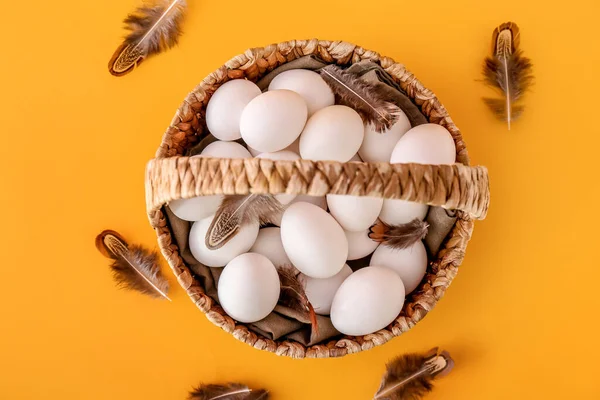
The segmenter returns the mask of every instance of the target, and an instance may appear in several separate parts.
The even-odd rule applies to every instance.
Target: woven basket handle
[[[172,200],[203,195],[223,194],[227,195],[255,193],[260,194],[273,193],[304,194],[318,196],[329,194],[341,194],[383,197],[389,199],[402,199],[462,211],[476,219],[485,218],[489,204],[489,185],[487,169],[481,166],[473,167],[460,164],[448,165],[397,164],[381,163],[347,163],[305,160],[289,161],[276,161],[256,158],[246,159],[193,158],[177,156],[150,160],[146,170],[146,192],[147,210],[151,214]]]

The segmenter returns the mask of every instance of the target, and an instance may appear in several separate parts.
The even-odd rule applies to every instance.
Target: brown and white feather
[[[217,249],[223,246],[237,234],[244,225],[255,223],[262,225],[275,222],[283,211],[283,207],[279,201],[272,195],[263,195],[251,194],[246,196],[240,195],[225,196],[210,225],[206,235],[205,242],[206,246],[212,250]]]
[[[154,297],[161,297],[171,301],[167,294],[169,286],[168,282],[162,273],[158,261],[160,257],[157,252],[149,250],[139,245],[128,245],[121,235],[116,232],[110,230],[106,230],[96,237],[96,247],[103,255],[112,260],[111,269],[115,280],[118,286],[125,289],[132,290]]]
[[[386,372],[383,378],[379,389],[375,395],[373,400],[418,400],[433,390],[433,380],[437,377],[443,376],[449,373],[453,367],[454,363],[448,352],[439,352],[436,347],[425,354],[408,354],[398,357],[387,365]]]
[[[125,27],[129,32],[111,58],[109,62],[109,72],[116,76],[122,76],[130,72],[148,57],[164,51],[176,45],[182,32],[181,27],[187,8],[186,0],[150,0],[130,14],[124,20]]]
[[[428,223],[417,218],[408,223],[400,225],[389,225],[380,220],[370,227],[368,237],[377,242],[396,249],[402,249],[410,247],[415,243],[424,239],[428,232],[429,225]]]
[[[200,385],[192,390],[188,396],[188,400],[267,400],[269,397],[268,391],[262,389],[258,390],[253,390],[245,385],[237,383],[228,383],[223,385],[209,384]]]
[[[499,90],[503,98],[484,98],[483,101],[498,118],[507,122],[509,131],[512,122],[519,118],[524,110],[524,105],[520,103],[524,94],[531,86],[534,80],[532,64],[530,59],[524,56],[519,47],[520,41],[520,30],[515,23],[509,22],[501,25],[495,29],[493,36],[492,55],[484,60],[483,71],[484,81],[487,85]]]
[[[321,76],[333,91],[336,98],[336,104],[341,104],[353,108],[360,115],[364,122],[372,124],[379,133],[385,132],[388,129],[397,121],[402,112],[399,108],[378,85],[366,81],[356,74],[347,71],[335,65],[328,65],[320,70]]]
[[[277,268],[280,280],[280,294],[279,303],[287,307],[303,313],[311,323],[312,329],[315,333],[318,333],[318,325],[315,311],[309,300],[305,290],[305,286],[299,278],[297,269],[290,265],[285,265]]]

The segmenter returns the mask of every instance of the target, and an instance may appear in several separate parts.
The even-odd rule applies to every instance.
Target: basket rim
[[[386,328],[374,333],[359,337],[344,336],[340,339],[310,346],[287,340],[276,341],[260,336],[249,330],[246,326],[231,319],[213,299],[206,295],[179,254],[179,249],[172,239],[171,230],[161,208],[148,208],[149,221],[155,230],[161,251],[182,287],[198,308],[204,312],[209,320],[242,341],[256,348],[295,358],[320,358],[339,357],[373,348],[382,344],[410,329],[431,310],[443,295],[455,276],[463,259],[468,242],[472,234],[474,222],[471,215],[457,210],[457,220],[450,233],[441,247],[435,260],[430,260],[426,277],[417,290],[407,297],[401,314]],[[370,60],[382,66],[421,109],[429,122],[443,125],[451,134],[457,147],[457,163],[469,166],[469,157],[461,133],[433,92],[423,86],[420,81],[401,64],[390,58],[347,42],[311,39],[287,41],[263,47],[253,48],[233,58],[208,76],[191,91],[179,107],[156,152],[156,159],[184,156],[185,152],[204,132],[203,120],[206,103],[216,88],[229,79],[247,78],[254,81],[266,73],[287,62],[306,55],[317,55],[326,62],[347,65],[364,60]]]

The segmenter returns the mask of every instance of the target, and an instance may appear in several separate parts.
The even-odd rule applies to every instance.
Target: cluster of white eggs
[[[290,264],[298,269],[308,297],[317,313],[331,316],[332,323],[340,332],[350,335],[364,335],[382,329],[394,320],[401,311],[405,296],[418,286],[426,272],[427,256],[423,243],[419,242],[407,249],[397,250],[377,243],[368,237],[369,228],[379,219],[390,225],[399,225],[426,216],[428,206],[400,200],[385,200],[380,198],[337,195],[328,195],[324,198],[280,194],[275,197],[285,207],[278,226],[261,228],[257,222],[244,225],[235,236],[222,247],[215,250],[206,247],[205,236],[223,196],[206,196],[174,201],[168,205],[178,218],[194,222],[190,232],[189,245],[193,256],[204,265],[211,267],[225,267],[218,282],[218,295],[221,306],[232,318],[245,323],[258,321],[272,312],[278,301],[280,290],[277,267]],[[343,105],[336,105],[333,92],[319,74],[309,70],[292,70],[279,74],[264,93],[252,82],[245,80],[232,80],[222,85],[213,95],[207,106],[206,119],[208,129],[217,140],[206,147],[197,157],[242,158],[256,157],[277,160],[296,160],[300,158],[316,160],[438,164],[451,164],[455,162],[455,148],[453,139],[447,130],[439,125],[427,124],[412,128],[404,113],[388,131],[379,134],[369,125],[365,125],[356,110]],[[353,272],[345,262],[371,256],[370,266]],[[234,141],[243,139],[246,147]]]

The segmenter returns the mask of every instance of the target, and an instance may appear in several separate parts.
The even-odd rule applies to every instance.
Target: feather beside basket
[[[474,220],[484,218],[489,204],[488,174],[484,167],[470,167],[466,147],[459,131],[438,99],[401,65],[374,52],[349,43],[312,40],[298,40],[252,49],[236,57],[203,80],[184,101],[164,136],[155,159],[149,162],[146,172],[146,196],[149,219],[158,236],[159,246],[181,285],[198,307],[215,324],[251,346],[280,355],[298,358],[310,357],[317,358],[338,357],[369,349],[405,332],[421,320],[437,303],[457,272],[473,229]],[[246,324],[233,320],[213,298],[205,293],[208,289],[186,263],[177,238],[165,206],[174,200],[206,195],[238,195],[236,202],[222,212],[221,223],[215,225],[205,245],[217,248],[235,229],[234,219],[228,215],[252,202],[244,196],[268,196],[282,193],[317,196],[329,194],[348,194],[406,200],[456,210],[456,221],[441,249],[431,260],[426,277],[406,301],[400,314],[387,328],[365,336],[340,336],[327,342],[305,345],[293,340],[274,340]],[[381,66],[420,109],[430,123],[440,124],[450,132],[456,147],[456,165],[437,165],[315,161],[308,160],[286,161],[253,158],[231,159],[186,157],[196,144],[209,136],[204,117],[208,101],[217,88],[230,79],[247,79],[255,82],[274,69],[303,56],[313,56],[344,69],[363,60],[369,60]],[[427,228],[424,224],[416,224],[408,230],[390,226],[373,227],[372,233],[380,241],[404,247],[420,239]],[[367,110],[361,103],[371,103],[359,89],[356,94],[345,98],[365,118],[373,118],[381,130],[393,122],[395,107],[385,104]],[[348,83],[335,67],[327,67],[332,79]],[[302,301],[301,295],[294,302]]]
[[[109,72],[115,76],[122,76],[131,72],[147,58],[167,50],[177,44],[181,33],[181,25],[187,9],[186,0],[152,0],[139,7],[124,19],[125,27],[128,33],[109,61]]]
[[[521,97],[529,90],[533,82],[532,65],[530,58],[524,57],[520,45],[520,30],[514,22],[508,22],[501,25],[494,30],[492,37],[492,55],[485,59],[483,67],[484,82],[489,86],[496,89],[501,94],[503,98],[483,98],[484,102],[497,118],[506,122],[510,131],[512,122],[520,117],[524,110]]]

